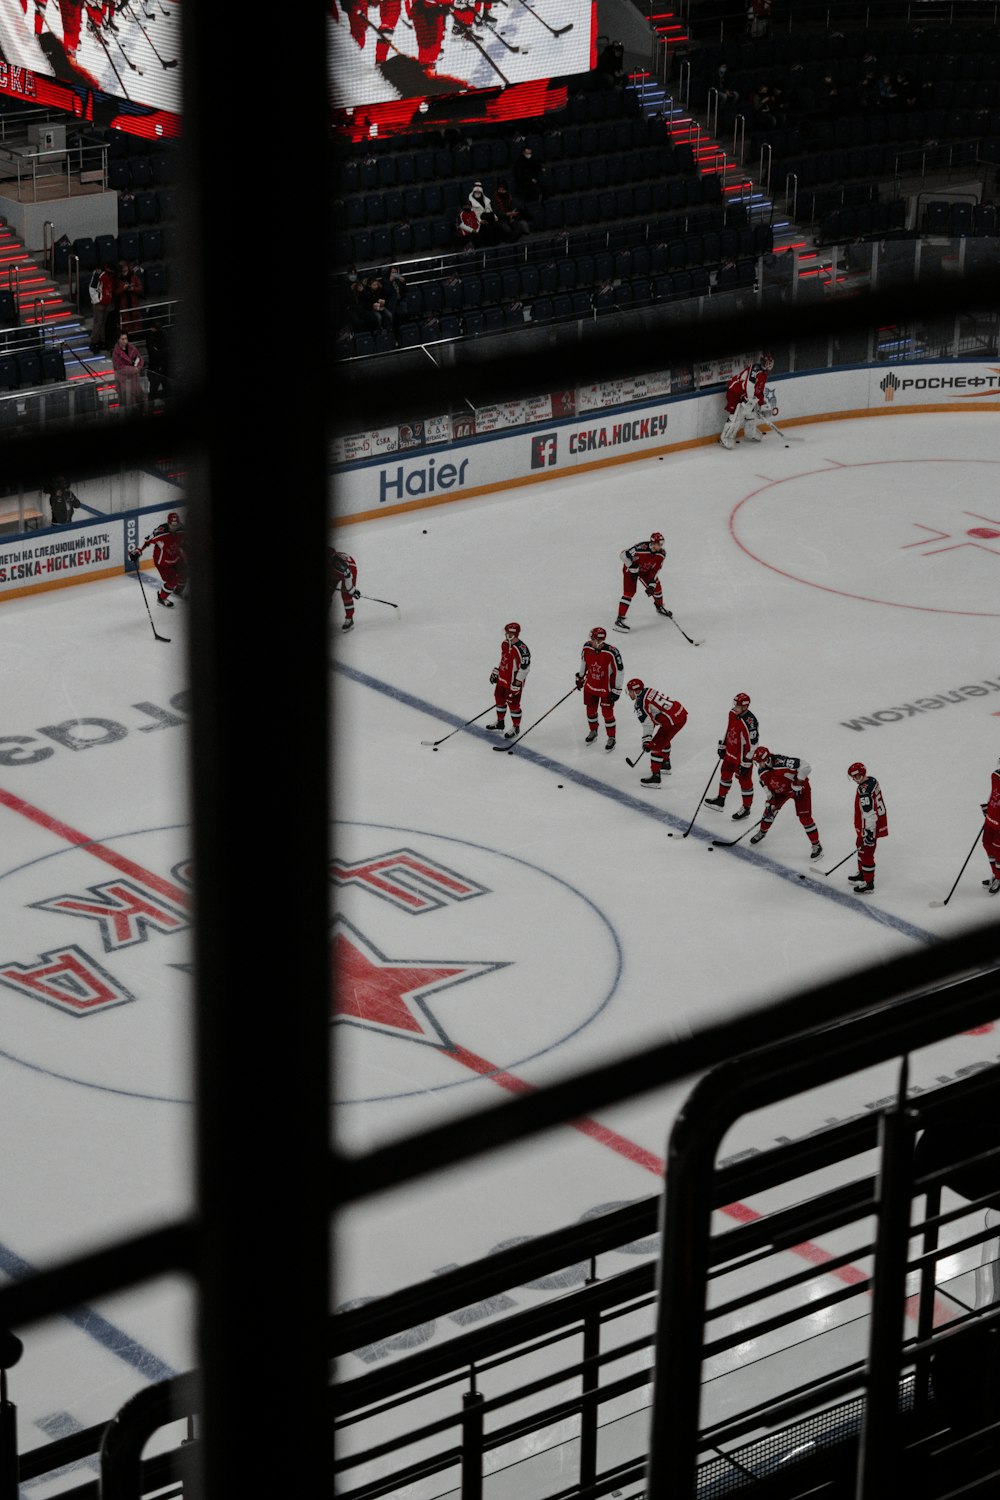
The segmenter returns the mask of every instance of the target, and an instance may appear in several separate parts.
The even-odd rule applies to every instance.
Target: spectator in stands
[[[492,204],[498,233],[503,239],[513,240],[529,233],[529,225],[516,205],[505,180],[499,179],[492,195]]]
[[[57,476],[53,481],[53,486],[49,496],[49,501],[53,525],[60,525],[67,524],[72,520],[74,511],[80,507],[80,502],[63,476]]]
[[[109,322],[114,307],[115,289],[114,269],[110,261],[103,261],[98,280],[98,301],[92,304],[93,318],[90,339],[90,349],[93,354],[104,351],[113,340],[118,330],[109,328]]]
[[[142,356],[135,345],[131,343],[127,331],[121,331],[112,351],[112,362],[116,377],[120,409],[124,411],[133,410],[142,406],[143,400],[141,373],[144,363]]]
[[[894,86],[901,109],[912,110],[918,108],[919,98],[919,91],[914,77],[908,70],[903,69],[897,72],[894,82]]]
[[[132,314],[144,289],[144,278],[141,267],[125,259],[120,264],[114,291],[114,307],[118,317],[118,329],[131,332],[136,321]]]
[[[877,97],[879,108],[883,111],[893,110],[897,107],[898,99],[891,71],[887,70],[880,75],[877,87]]]
[[[365,283],[359,278],[351,282],[347,318],[347,323],[353,333],[364,332],[376,333],[379,325],[370,307]]]
[[[747,30],[749,37],[753,40],[764,40],[770,33],[770,27],[772,11],[772,0],[751,0],[747,12]]]
[[[171,371],[170,365],[169,328],[162,324],[155,316],[146,329],[145,338],[147,354],[148,393],[151,404],[165,399],[169,395]]]
[[[838,86],[830,72],[824,76],[819,91],[818,112],[821,117],[831,120],[839,119],[842,114],[842,103]]]
[[[361,297],[362,303],[368,308],[375,323],[375,331],[393,331],[393,317],[387,303],[381,277],[377,275],[369,278],[363,286]]]
[[[455,232],[458,240],[463,249],[471,249],[475,247],[479,232],[479,220],[468,201],[457,209],[455,224]]]
[[[760,84],[751,94],[749,102],[753,110],[755,126],[767,130],[777,128],[777,120],[773,110],[772,98],[769,85],[765,82]]]
[[[477,181],[470,192],[468,203],[477,220],[479,233],[482,240],[488,240],[494,237],[493,233],[496,223],[496,218],[490,198],[486,195],[482,183]]]
[[[624,77],[625,70],[624,59],[624,45],[619,41],[609,41],[598,58],[595,71],[600,78],[613,85],[619,83]]]
[[[525,145],[521,153],[514,161],[512,173],[516,195],[525,203],[540,202],[544,195],[544,166],[535,158],[532,147]]]

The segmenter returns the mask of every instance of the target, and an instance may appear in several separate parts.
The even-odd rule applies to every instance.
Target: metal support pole
[[[484,1454],[483,1431],[483,1416],[484,1396],[474,1388],[463,1394],[461,1482],[461,1500],[483,1500],[483,1458]]]
[[[585,1316],[583,1330],[583,1354],[584,1366],[582,1380],[583,1401],[581,1415],[579,1482],[581,1489],[587,1490],[596,1483],[597,1471],[597,1448],[599,1371],[596,1364],[600,1351],[600,1320],[596,1313],[591,1312]]]
[[[911,1211],[912,1163],[916,1116],[906,1108],[907,1064],[904,1058],[900,1076],[899,1102],[880,1119],[880,1168],[877,1195],[877,1225],[865,1403],[857,1469],[857,1500],[877,1500],[893,1492],[899,1453],[899,1391],[906,1296],[906,1273]]]
[[[6,1369],[1,1369],[0,1374],[0,1500],[19,1500],[19,1465],[17,1431],[17,1407],[8,1400]]]

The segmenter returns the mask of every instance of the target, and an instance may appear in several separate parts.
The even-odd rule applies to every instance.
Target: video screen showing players
[[[461,98],[466,97],[470,119],[483,113],[473,94],[512,88],[545,101],[548,80],[590,70],[594,57],[596,13],[592,0],[370,0],[331,0],[328,23],[331,105],[341,115],[363,110],[369,119],[381,121],[380,133],[419,124],[418,116],[444,113],[434,102],[454,101],[451,118],[462,118]],[[411,108],[394,108],[410,100]]]
[[[0,92],[64,110],[82,119],[93,120],[144,135],[176,135],[179,131],[181,104],[181,0],[0,0]]]

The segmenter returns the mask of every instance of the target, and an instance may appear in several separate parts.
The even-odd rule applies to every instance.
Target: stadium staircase
[[[100,398],[113,402],[115,388],[111,364],[106,355],[93,355],[89,347],[89,332],[68,299],[68,288],[61,288],[29,253],[23,242],[4,221],[0,221],[0,310],[6,312],[0,331],[4,352],[16,356],[18,352],[57,350],[64,356],[65,380],[97,380]],[[21,381],[16,388],[20,391],[32,388],[31,381]]]

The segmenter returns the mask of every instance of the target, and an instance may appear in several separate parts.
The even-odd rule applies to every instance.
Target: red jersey
[[[989,801],[984,805],[984,810],[987,835],[1000,836],[1000,764],[992,773]]]
[[[726,411],[732,415],[742,403],[752,400],[762,406],[765,401],[767,371],[764,366],[753,363],[733,376],[728,384],[726,394]]]
[[[648,540],[643,540],[624,550],[619,555],[624,566],[639,577],[647,588],[651,588],[664,561],[663,553],[653,550]]]
[[[143,542],[138,550],[143,551],[152,543],[154,561],[158,569],[164,564],[168,567],[176,567],[184,562],[186,554],[186,532],[182,526],[172,530],[168,523],[163,523],[155,529]]]
[[[810,765],[794,757],[775,755],[772,759],[772,766],[758,775],[760,783],[772,797],[783,800],[809,785],[808,780]]]
[[[748,710],[740,714],[730,711],[725,735],[719,746],[724,749],[724,758],[737,763],[744,769],[751,764],[752,750],[757,745],[759,736],[758,722],[755,715]]]
[[[648,719],[655,726],[666,725],[675,729],[681,728],[687,717],[687,711],[677,700],[672,700],[657,690],[647,687],[634,701],[635,712],[641,725]]]
[[[585,689],[605,697],[613,692],[620,693],[619,680],[623,672],[622,659],[617,649],[607,641],[595,647],[588,638],[581,651],[581,666],[577,678],[583,678]]]
[[[874,832],[877,839],[886,836],[888,831],[886,810],[880,786],[875,777],[867,776],[856,784],[856,790],[854,820],[856,833],[859,837],[866,832]]]
[[[517,692],[522,688],[530,667],[530,650],[520,638],[512,642],[505,639],[502,644],[500,660],[497,671],[499,683],[507,687],[510,692]]]
[[[357,571],[357,565],[352,556],[329,547],[328,552],[328,574],[331,591],[340,588],[352,593],[356,587]]]

